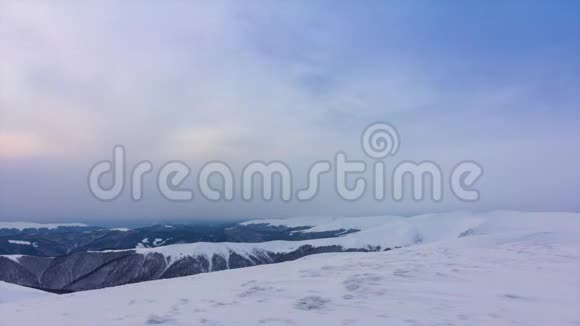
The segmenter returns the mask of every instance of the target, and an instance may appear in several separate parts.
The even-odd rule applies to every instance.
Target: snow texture
[[[28,241],[16,240],[8,240],[8,242],[12,244],[25,245],[32,245],[32,243]]]
[[[55,296],[55,295],[42,291],[25,287],[4,282],[0,281],[0,305],[10,302],[19,302],[25,300],[44,298],[51,298]],[[0,322],[5,319],[0,315]],[[4,322],[1,323],[4,324]]]

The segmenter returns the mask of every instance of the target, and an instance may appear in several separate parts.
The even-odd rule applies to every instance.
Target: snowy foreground
[[[483,230],[457,238],[434,241],[385,252],[324,254],[311,256],[291,262],[216,272],[167,280],[162,280],[92,291],[0,304],[0,324],[5,325],[309,325],[537,325],[545,326],[580,325],[580,221],[567,219],[563,225],[557,218],[546,216],[544,223],[535,222],[518,229],[506,220],[505,227]]]
[[[34,289],[24,287],[0,281],[0,305],[9,302],[14,302],[24,300],[53,297],[54,295],[46,292]],[[0,315],[0,321],[4,320]]]

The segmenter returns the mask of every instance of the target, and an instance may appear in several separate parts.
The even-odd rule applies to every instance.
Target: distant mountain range
[[[330,237],[356,231],[356,229],[345,230],[341,229],[307,233],[297,232],[304,229],[304,226],[285,227],[262,224],[209,225],[163,224],[132,229],[122,228],[111,229],[80,224],[60,224],[0,223],[0,255],[27,255],[47,257],[52,257],[90,251],[116,250],[157,247],[166,245],[203,242],[260,242],[276,240],[283,240],[294,241]]]
[[[0,279],[8,282],[46,290],[52,292],[61,293],[120,285],[162,278],[169,278],[206,272],[293,260],[311,254],[325,252],[342,251],[342,247],[331,244],[317,247],[305,244],[281,251],[268,245],[278,243],[294,245],[306,240],[331,238],[359,231],[355,228],[314,230],[308,225],[287,226],[258,221],[228,225],[188,225],[166,224],[133,229],[111,229],[82,225],[45,225],[31,224],[24,227],[0,229]],[[176,253],[175,249],[184,251]],[[204,247],[204,252],[198,252]]]

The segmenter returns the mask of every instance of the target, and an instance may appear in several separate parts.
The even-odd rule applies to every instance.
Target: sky
[[[573,1],[310,1],[29,1],[5,0],[0,2],[0,220],[54,221],[179,219],[184,220],[330,215],[416,214],[434,211],[475,210],[580,211],[580,4]],[[149,159],[157,170],[167,161],[185,161],[195,172],[207,161],[222,160],[238,171],[248,162],[280,160],[292,167],[297,186],[304,182],[311,162],[332,159],[337,151],[344,151],[353,159],[367,159],[360,147],[360,136],[366,126],[378,120],[395,126],[400,136],[400,150],[385,162],[390,167],[403,160],[432,161],[440,165],[446,176],[456,163],[471,159],[483,167],[484,173],[475,186],[480,191],[480,201],[463,202],[446,193],[442,201],[378,201],[366,197],[353,203],[337,198],[330,180],[322,180],[320,194],[310,202],[254,201],[209,202],[197,196],[190,202],[169,202],[156,191],[154,178],[145,180],[145,195],[141,201],[132,201],[127,191],[114,201],[104,202],[93,197],[87,187],[87,176],[94,163],[111,159],[114,145],[126,147],[128,165]],[[194,187],[193,177],[183,185]]]

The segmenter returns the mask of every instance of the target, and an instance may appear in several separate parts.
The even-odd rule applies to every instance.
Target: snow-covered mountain
[[[226,257],[229,253],[234,252],[245,257],[262,252],[287,253],[294,251],[303,246],[322,247],[339,247],[343,250],[377,251],[421,243],[453,239],[466,236],[498,232],[517,231],[522,232],[538,230],[549,231],[573,230],[580,234],[580,214],[570,213],[543,213],[497,212],[478,214],[458,213],[450,213],[423,215],[412,217],[404,217],[382,216],[345,218],[341,217],[305,218],[270,220],[255,220],[241,223],[242,225],[263,224],[293,228],[300,228],[294,233],[302,233],[356,229],[358,231],[335,237],[298,241],[271,241],[260,243],[199,243],[175,245],[144,249],[137,249],[136,252],[144,254],[159,253],[174,259],[189,256],[203,256],[210,257],[215,254]]]
[[[332,241],[348,246],[359,243],[361,235],[369,236],[369,243],[373,245],[414,244],[403,248],[386,252],[325,254],[306,257],[295,261],[129,285],[12,304],[0,304],[0,317],[8,325],[38,325],[39,320],[48,325],[381,325],[580,325],[580,246],[579,219],[577,215],[496,213],[475,216],[427,216],[388,222]],[[214,248],[187,245],[171,248],[173,254],[190,249],[210,254]],[[167,247],[147,250],[161,254]],[[286,250],[285,246],[262,244]],[[382,239],[373,230],[382,230]]]
[[[354,251],[384,251],[413,245],[502,232],[528,233],[533,232],[573,232],[580,235],[580,214],[498,212],[482,214],[459,213],[425,215],[413,217],[382,217],[294,219],[284,220],[259,220],[242,223],[239,227],[248,227],[252,225],[272,226],[289,229],[294,233],[309,233],[327,231],[339,231],[335,237],[297,241],[269,241],[257,243],[207,243],[203,242],[119,251],[82,252],[54,258],[26,256],[10,256],[0,257],[0,280],[23,285],[57,291],[78,291],[152,280],[170,278],[244,267],[290,261],[313,254]]]

